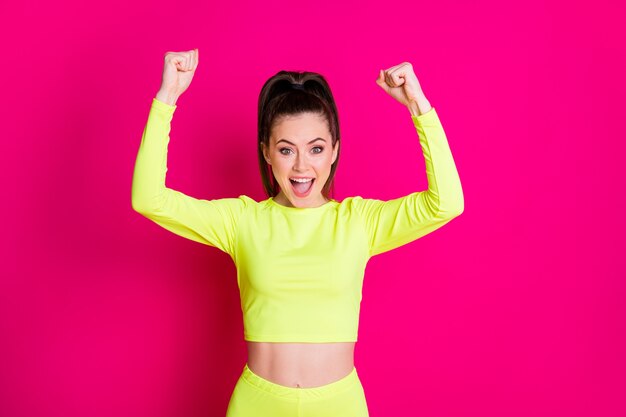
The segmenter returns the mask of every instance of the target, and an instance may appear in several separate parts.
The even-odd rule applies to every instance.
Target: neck
[[[272,199],[276,202],[282,205],[289,207],[295,207],[287,197],[281,192],[280,192]],[[318,203],[314,203],[310,205],[304,206],[305,207],[318,207],[330,201],[331,200],[324,197],[324,196],[320,194],[318,201],[320,201]]]

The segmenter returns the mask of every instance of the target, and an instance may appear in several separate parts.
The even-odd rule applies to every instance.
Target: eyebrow
[[[327,141],[323,138],[318,137],[318,138],[312,140],[307,144],[311,144],[316,141],[321,140],[325,142]],[[277,141],[276,144],[280,143],[282,141],[286,142],[292,145],[296,146],[295,144],[285,139],[281,139]]]

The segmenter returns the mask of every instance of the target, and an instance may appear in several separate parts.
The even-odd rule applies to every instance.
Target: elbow
[[[134,211],[140,214],[145,216],[149,211],[143,203],[135,199],[131,199],[131,206]]]
[[[131,188],[131,206],[134,211],[145,216],[155,212],[156,211],[157,203],[158,199],[151,192],[147,192],[146,187],[142,187],[134,183]]]
[[[449,199],[442,203],[439,207],[439,212],[441,216],[445,218],[450,219],[460,216],[464,210],[464,199],[462,193],[454,198]]]
[[[462,194],[461,193],[459,197],[449,211],[452,213],[453,217],[457,217],[461,215],[463,213],[464,209],[464,199]]]
[[[141,182],[133,180],[131,187],[130,197],[131,199],[131,206],[134,211],[146,216],[153,214],[159,211],[164,205],[168,190],[164,187],[155,187],[151,184],[145,182]]]
[[[464,198],[462,192],[458,197],[454,206],[454,209],[451,211],[455,214],[454,217],[456,217],[462,214],[464,210]]]
[[[155,212],[154,204],[150,204],[150,199],[146,198],[145,197],[133,192],[131,198],[131,206],[134,211],[144,216],[149,216],[150,214]]]
[[[138,188],[133,185],[131,189],[131,206],[134,211],[138,213],[143,214],[144,211],[145,213],[145,199],[140,198],[140,194]]]
[[[148,201],[142,199],[142,200],[133,199],[131,202],[131,206],[134,211],[142,215],[142,216],[150,218],[159,212],[159,207],[154,204],[152,204]]]
[[[164,204],[163,195],[157,195],[155,196],[134,190],[131,195],[131,206],[134,211],[146,217],[151,218],[160,213],[162,208]]]
[[[429,194],[431,198],[432,207],[434,207],[438,217],[444,220],[450,220],[461,215],[464,210],[464,195],[460,180],[443,186],[439,190],[429,191]]]
[[[464,209],[464,193],[459,183],[457,191],[454,196],[450,201],[452,203],[449,211],[453,214],[453,218],[459,216],[463,213]]]

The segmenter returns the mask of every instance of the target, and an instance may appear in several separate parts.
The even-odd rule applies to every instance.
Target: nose
[[[299,152],[296,157],[295,159],[294,166],[294,170],[300,172],[301,172],[305,171],[307,167],[307,162],[305,153]]]

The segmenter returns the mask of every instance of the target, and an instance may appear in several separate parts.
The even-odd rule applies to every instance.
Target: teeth
[[[307,182],[312,181],[312,178],[307,178],[309,179],[290,179],[293,181],[303,183]]]

